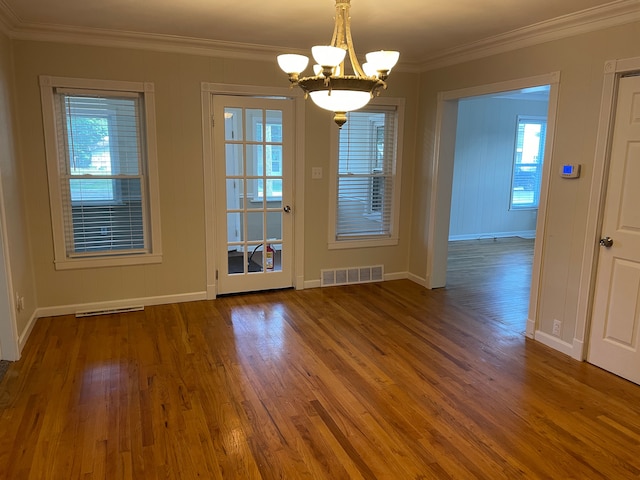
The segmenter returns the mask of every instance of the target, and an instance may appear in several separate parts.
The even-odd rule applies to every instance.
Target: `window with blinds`
[[[152,84],[71,79],[56,77],[41,77],[41,87],[54,237],[57,268],[73,268],[83,261],[85,266],[160,262],[159,232],[157,214],[158,193],[155,166],[155,127]]]
[[[140,113],[141,95],[129,96],[98,96],[78,95],[60,88],[55,94],[56,118],[58,136],[60,189],[62,196],[66,251],[69,256],[80,254],[139,252],[145,250],[143,183],[142,171],[143,157],[140,132],[141,120]]]
[[[337,172],[337,196],[335,233],[336,241],[369,238],[387,238],[392,235],[393,199],[394,199],[397,134],[397,109],[393,106],[374,106],[347,114],[348,120],[339,132]]]

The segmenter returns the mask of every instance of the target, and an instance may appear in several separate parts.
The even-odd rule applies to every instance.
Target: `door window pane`
[[[244,240],[243,227],[243,214],[238,212],[232,213],[227,213],[227,234],[229,242],[236,242]]]
[[[283,213],[280,211],[276,212],[267,212],[267,237],[269,241],[282,241],[282,231]]]
[[[230,108],[228,107],[224,109],[225,135],[225,140],[230,141],[239,141],[243,140],[242,115],[242,108]]]
[[[243,175],[244,171],[243,164],[243,148],[242,144],[225,144],[226,170],[226,176],[239,176]]]
[[[263,222],[264,215],[262,211],[257,212],[248,212],[246,217],[247,219],[247,231],[248,241],[262,241],[264,237]]]

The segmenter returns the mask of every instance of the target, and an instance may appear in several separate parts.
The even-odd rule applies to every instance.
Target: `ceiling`
[[[11,36],[17,38],[40,38],[59,34],[68,40],[88,35],[113,39],[117,38],[197,44],[201,47],[233,49],[272,54],[285,51],[307,51],[312,45],[329,43],[333,32],[334,0],[225,0],[0,0],[0,27]],[[351,0],[352,33],[356,50],[362,57],[366,51],[381,49],[401,51],[401,64],[417,66],[460,53],[500,45],[503,50],[526,37],[534,43],[544,40],[551,33],[577,25],[591,25],[622,18],[626,15],[640,13],[640,0],[411,0]]]

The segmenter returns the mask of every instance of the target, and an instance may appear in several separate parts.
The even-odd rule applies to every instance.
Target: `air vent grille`
[[[383,265],[378,265],[374,266],[352,267],[345,268],[327,269],[321,270],[321,287],[330,286],[377,282],[384,280],[384,270]]]

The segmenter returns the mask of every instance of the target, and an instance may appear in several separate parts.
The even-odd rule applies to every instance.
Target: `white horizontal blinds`
[[[141,132],[143,126],[141,115],[143,98],[139,95],[102,94],[93,96],[85,93],[75,94],[66,90],[56,91],[56,118],[59,154],[59,172],[67,256],[74,256],[137,253],[146,250],[145,233],[146,213],[143,146]]]
[[[396,108],[378,106],[348,113],[348,120],[339,133],[336,240],[360,237],[370,237],[391,236],[391,225],[396,136]]]

